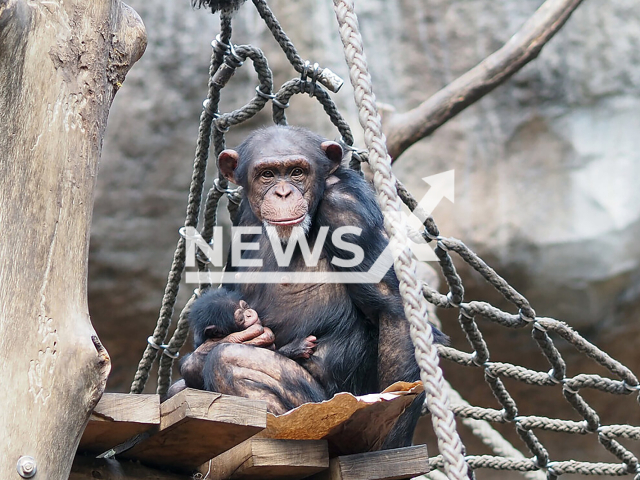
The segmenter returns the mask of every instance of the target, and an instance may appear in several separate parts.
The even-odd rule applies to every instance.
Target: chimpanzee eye
[[[296,177],[302,176],[304,173],[302,169],[300,168],[296,168],[291,172],[291,176]]]
[[[262,172],[261,176],[264,178],[269,179],[274,177],[274,176],[273,172],[269,170],[266,170]]]

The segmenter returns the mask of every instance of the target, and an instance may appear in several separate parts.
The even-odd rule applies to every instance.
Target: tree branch
[[[547,0],[506,44],[469,71],[439,91],[417,107],[405,113],[393,113],[385,122],[388,151],[392,158],[396,159],[413,144],[429,135],[447,121],[497,87],[518,71],[525,65],[538,56],[542,48],[562,27],[576,8],[581,4],[583,0]]]

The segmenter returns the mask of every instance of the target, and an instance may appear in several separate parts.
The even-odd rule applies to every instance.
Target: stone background
[[[585,2],[536,60],[501,87],[407,151],[394,166],[397,175],[419,198],[428,190],[420,178],[455,168],[456,204],[444,201],[433,214],[444,235],[459,237],[532,301],[538,314],[564,320],[635,371],[639,371],[640,245],[640,10],[634,0],[612,0],[608,2]],[[91,317],[114,362],[108,389],[127,392],[147,337],[153,331],[172,255],[184,217],[202,100],[206,95],[210,42],[218,31],[217,16],[190,8],[189,1],[129,0],[147,25],[149,40],[147,52],[131,72],[113,104],[99,175],[91,242],[89,287]],[[419,103],[501,46],[541,4],[541,0],[369,0],[358,2],[358,12],[378,100],[404,111]],[[331,2],[271,0],[270,5],[302,55],[348,79]],[[255,44],[266,52],[278,86],[295,75],[249,1],[235,17],[233,42]],[[495,359],[548,370],[526,331],[505,331],[487,324],[485,332]],[[559,389],[526,388],[509,382],[523,413],[578,419],[565,405]],[[552,448],[552,459],[569,458],[616,461],[597,446],[595,437],[565,438],[540,434]],[[309,127],[332,138],[337,135],[314,99],[295,98],[287,113],[290,123]],[[480,374],[445,365],[447,377],[470,402],[497,407]],[[606,423],[639,423],[640,409],[633,398],[621,399],[590,394]],[[222,110],[234,109],[252,96],[257,81],[248,62],[223,93]],[[468,298],[501,302],[474,273],[462,268]],[[362,145],[351,89],[347,85],[334,97]],[[565,345],[570,374],[601,371]],[[270,122],[268,112],[228,135],[228,146],[236,145],[250,128]],[[469,350],[457,329],[456,319],[443,314],[444,330],[453,337],[453,345]],[[479,473],[479,478],[521,478],[514,474]],[[475,441],[469,441],[469,453],[485,451]],[[508,427],[506,431],[517,447],[524,447]],[[182,302],[193,288],[183,287]]]

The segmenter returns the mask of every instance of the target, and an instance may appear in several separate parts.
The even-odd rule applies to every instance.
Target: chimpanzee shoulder
[[[378,230],[383,228],[383,217],[377,202],[372,185],[357,172],[347,167],[341,166],[332,175],[328,180],[326,189],[318,209],[318,224],[336,228],[342,226],[355,226],[363,229],[364,234],[372,230]]]

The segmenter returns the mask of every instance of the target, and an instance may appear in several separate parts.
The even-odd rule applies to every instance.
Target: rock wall
[[[530,299],[539,314],[564,319],[634,368],[638,367],[638,353],[624,338],[635,333],[640,293],[640,157],[640,11],[633,0],[613,0],[609,2],[585,2],[533,63],[485,98],[408,151],[395,163],[395,172],[419,198],[428,188],[419,178],[455,168],[456,204],[445,201],[433,213],[444,235],[458,237],[473,248]],[[114,361],[110,389],[127,390],[148,335],[153,331],[172,254],[184,216],[201,104],[205,96],[211,41],[218,31],[216,15],[191,9],[188,1],[130,0],[145,22],[150,40],[146,54],[129,75],[112,108],[99,177],[91,245],[89,289],[91,316]],[[419,103],[500,47],[540,5],[541,0],[403,0],[399,1],[367,0],[357,6],[378,100],[403,111]],[[275,0],[268,2],[303,56],[347,77],[331,2]],[[235,17],[234,43],[254,43],[266,52],[278,86],[295,75],[249,1]],[[319,107],[309,98],[296,98],[287,112],[290,123],[303,125],[331,137],[337,135]],[[248,62],[223,93],[222,110],[229,111],[251,98],[257,81]],[[506,360],[517,360],[529,338],[494,329],[496,351]],[[360,140],[361,135],[349,85],[334,97]],[[498,299],[470,272],[462,269],[472,298]],[[244,127],[230,131],[227,144],[236,145],[251,127],[270,122],[266,112]],[[443,326],[458,341],[454,325]],[[193,288],[183,287],[183,301]],[[477,388],[469,387],[471,398]]]

